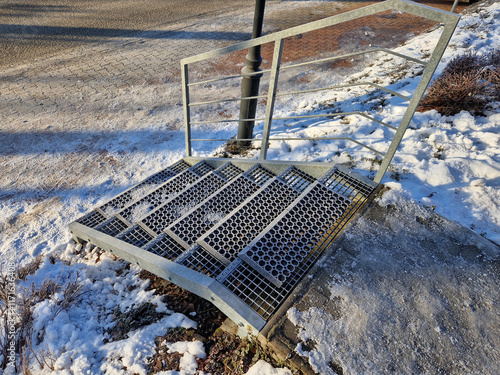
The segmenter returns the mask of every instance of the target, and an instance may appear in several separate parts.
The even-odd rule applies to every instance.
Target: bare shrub
[[[474,112],[481,112],[489,102],[488,97],[484,94],[489,82],[483,80],[481,76],[478,72],[468,72],[459,74],[452,73],[444,75],[435,80],[429,88],[427,94],[422,100],[420,104],[419,111],[425,111],[435,109],[443,115],[448,116],[456,114],[463,110]]]
[[[497,50],[485,56],[480,56],[473,52],[468,53],[464,55],[456,57],[450,61],[441,74],[429,87],[427,93],[422,100],[418,109],[420,111],[425,111],[435,109],[443,115],[448,116],[454,115],[464,110],[476,114],[481,114],[488,105],[491,102],[500,100],[500,79],[499,75],[500,59],[500,54]]]
[[[129,332],[133,331],[143,326],[152,324],[162,318],[166,314],[162,312],[160,313],[156,311],[156,306],[149,302],[145,302],[124,312],[121,311],[120,307],[116,307],[114,311],[114,320],[116,323],[114,327],[107,330],[111,340],[109,341],[117,341],[127,338]],[[108,340],[104,341],[108,343]]]
[[[487,63],[492,66],[498,68],[496,69],[500,68],[500,50],[494,50],[494,51],[490,53],[487,57]]]
[[[489,76],[488,78],[493,86],[493,97],[495,101],[500,101],[500,50],[495,50],[487,56],[488,72]]]
[[[471,72],[475,72],[479,71],[483,67],[485,62],[485,58],[478,55],[477,56],[477,52],[471,51],[473,52],[467,52],[466,54],[455,57],[451,60],[448,63],[444,69],[442,75],[453,74],[462,74]]]
[[[18,268],[17,272],[18,276],[19,279],[25,281],[27,277],[27,276],[32,275],[39,269],[43,258],[40,254],[32,261],[26,265]]]

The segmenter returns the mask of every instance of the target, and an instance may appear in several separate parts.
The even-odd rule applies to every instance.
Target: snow
[[[286,369],[276,369],[266,362],[262,360],[261,360],[251,367],[245,375],[291,375],[292,373],[290,370]]]
[[[3,155],[0,209],[0,250],[2,263],[26,264],[39,254],[62,254],[53,265],[46,257],[37,273],[18,283],[20,288],[41,285],[47,277],[64,284],[79,279],[84,292],[70,310],[57,311],[62,295],[58,293],[34,306],[34,331],[41,335],[33,343],[35,351],[48,351],[54,359],[54,371],[39,368],[32,357],[31,364],[38,374],[146,374],[145,361],[153,352],[155,338],[170,327],[196,327],[187,316],[170,312],[160,299],[147,290],[147,282],[138,277],[138,268],[116,260],[109,254],[98,255],[95,249],[86,248],[82,257],[71,240],[67,225],[93,208],[182,157],[184,152],[184,133],[179,127],[183,110],[172,101],[161,119],[153,111],[150,118],[142,113],[126,119],[119,110],[116,124],[107,118],[95,123],[58,123],[54,113],[55,136],[38,131],[35,125],[27,124],[23,134],[35,133],[39,138],[36,149],[31,138],[19,143],[20,152]],[[305,341],[313,337],[317,344],[316,350],[306,352],[300,343],[296,351],[308,357],[311,365],[323,374],[332,374],[329,361],[339,361],[354,373],[372,372],[379,366],[391,366],[382,345],[371,342],[366,337],[381,337],[387,346],[400,344],[404,353],[407,333],[415,338],[423,331],[438,343],[447,342],[447,352],[461,357],[464,352],[453,349],[454,337],[438,317],[443,301],[424,292],[440,285],[460,285],[453,309],[463,311],[471,330],[467,345],[488,345],[480,332],[497,329],[490,326],[491,310],[484,309],[474,312],[472,295],[485,285],[486,276],[477,268],[450,266],[425,259],[430,265],[423,273],[408,273],[395,262],[391,281],[402,280],[418,289],[413,291],[374,281],[375,275],[367,271],[365,276],[329,286],[331,295],[339,298],[346,311],[344,319],[334,320],[315,309],[307,311],[290,310],[287,315],[301,330],[300,337]],[[432,208],[436,212],[473,230],[500,245],[500,124],[499,103],[491,103],[485,117],[473,116],[466,112],[446,117],[434,111],[416,113],[389,170],[382,181],[389,189],[378,201],[382,206],[415,204]],[[298,100],[287,98],[276,103],[276,116],[317,114],[332,109],[345,112],[378,108],[374,117],[389,124],[397,124],[403,116],[406,102],[397,97],[374,97],[364,88],[354,88],[348,91],[304,94]],[[272,135],[289,137],[336,136],[344,132],[377,150],[386,150],[393,133],[362,116],[354,115],[343,118],[277,123]],[[358,173],[374,177],[373,154],[345,141],[334,143],[305,141],[272,141],[268,155],[269,159],[335,162],[352,165]],[[463,17],[436,74],[454,57],[472,49],[482,55],[500,48],[500,2],[480,11]],[[339,76],[327,74],[321,69],[306,72],[310,80],[328,84],[348,83],[368,73],[379,77],[380,83],[405,96],[414,90],[418,82],[418,69],[411,69],[401,80],[393,82],[393,74],[400,71],[401,58],[374,56],[371,66],[358,73]],[[114,325],[113,309],[117,307],[123,312],[146,301],[154,303],[165,316],[156,322],[131,332],[125,340],[103,344],[108,337],[106,330]],[[180,374],[196,374],[196,358],[203,358],[205,354],[202,342],[168,343],[169,350],[183,353]],[[439,29],[414,38],[397,51],[419,58],[425,55],[439,37]],[[229,138],[235,135],[237,125],[199,125],[193,128],[193,138]],[[372,316],[391,318],[395,310],[403,311],[411,320],[394,322],[400,329],[382,335],[371,321]],[[287,369],[275,369],[261,360],[246,375],[291,374]],[[218,143],[197,145],[195,156],[216,156]],[[139,86],[127,91],[132,103],[152,94]],[[413,310],[404,304],[407,293],[423,292]],[[58,139],[57,132],[65,125],[75,134],[72,140]],[[178,81],[165,86],[165,97],[176,93]],[[377,355],[367,359],[355,350],[366,347]],[[436,317],[429,326],[421,326],[420,315]],[[386,261],[375,269],[391,270],[391,262]],[[387,288],[394,292],[386,305],[377,302],[387,298]],[[148,207],[140,207],[133,215],[142,216]],[[262,125],[256,125],[255,136],[262,136]],[[491,305],[494,301],[485,296],[481,303]],[[86,137],[81,136],[81,126],[88,126]],[[277,10],[289,5],[284,2],[275,4]],[[477,286],[463,282],[473,277]],[[215,91],[228,89],[214,85],[211,89]],[[411,352],[401,358],[411,362]],[[193,119],[203,115],[194,112]],[[216,214],[208,220],[219,220]]]
[[[340,267],[326,263],[321,268],[330,275],[328,284],[322,286],[329,302],[326,306],[311,307],[301,311],[294,307],[287,311],[288,319],[299,328],[298,336],[301,341],[295,349],[297,353],[307,358],[313,369],[322,375],[335,375],[330,363],[342,368],[344,374],[386,373],[423,374],[445,373],[450,374],[478,373],[492,375],[497,374],[500,369],[497,359],[500,354],[498,332],[498,286],[499,278],[498,269],[479,258],[499,259],[500,249],[493,247],[493,253],[483,248],[483,254],[462,252],[459,256],[453,256],[446,244],[454,241],[466,250],[468,245],[455,230],[451,221],[435,223],[448,233],[447,238],[422,230],[419,223],[405,220],[404,217],[432,217],[422,207],[400,196],[398,204],[382,222],[364,216],[350,227],[348,238],[338,246],[347,248],[356,255],[344,261]],[[442,246],[429,247],[424,244],[432,240],[439,244],[441,239]]]

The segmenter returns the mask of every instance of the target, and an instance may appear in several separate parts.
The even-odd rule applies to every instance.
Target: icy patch
[[[369,213],[355,222],[340,244],[355,255],[348,258],[324,286],[324,293],[329,296],[329,302],[321,306],[312,306],[303,312],[293,308],[287,312],[288,319],[299,328],[298,338],[308,346],[300,344],[295,348],[297,353],[307,358],[314,370],[324,375],[336,375],[334,368],[342,368],[344,374],[389,373],[406,374],[464,373],[499,374],[500,340],[496,329],[500,324],[497,302],[500,297],[498,266],[500,248],[462,228],[400,197],[397,204],[383,210]]]

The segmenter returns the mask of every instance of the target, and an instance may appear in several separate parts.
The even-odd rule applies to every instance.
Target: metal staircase
[[[110,252],[211,301],[241,327],[249,325],[260,331],[315,262],[329,246],[342,229],[374,192],[387,169],[456,26],[459,16],[404,0],[389,0],[380,3],[193,57],[181,60],[186,139],[186,157],[143,181],[69,225],[70,231],[77,242],[89,242]],[[191,126],[216,122],[228,124],[242,119],[191,120],[191,108],[239,101],[250,98],[228,98],[190,102],[190,92],[197,87],[208,87],[215,82],[241,79],[242,75],[226,76],[190,82],[187,66],[266,43],[274,43],[273,54],[269,57],[271,68],[258,73],[269,75],[267,94],[254,97],[265,104],[265,117],[251,120],[264,123],[262,134],[251,141],[261,145],[260,160],[203,158],[192,156],[192,143],[230,141],[226,139],[192,139]],[[281,58],[285,40],[362,17],[392,10],[402,11],[442,24],[442,34],[428,61],[422,61],[387,49],[368,46],[366,50],[304,62],[282,65]],[[270,142],[297,139],[271,137],[272,122],[308,118],[330,118],[339,116],[362,116],[375,122],[394,134],[388,150],[377,150],[348,135],[324,138],[297,138],[302,140],[350,142],[374,153],[380,163],[373,181],[342,166],[322,163],[269,161],[266,157]],[[353,56],[379,53],[388,54],[425,67],[413,96],[405,96],[369,81],[303,91],[278,92],[279,71],[284,69],[305,67],[318,62],[322,63]],[[321,114],[275,118],[273,114],[276,97],[325,90],[347,89],[354,86],[367,86],[404,99],[408,105],[399,125],[385,123],[372,114],[361,112],[326,112]]]
[[[341,167],[322,163],[287,163],[272,161],[255,162],[246,160],[207,159],[185,158],[123,193],[70,225],[71,234],[80,242],[90,242],[165,278],[173,281],[180,286],[211,300],[234,321],[260,330],[315,261],[378,185]]]

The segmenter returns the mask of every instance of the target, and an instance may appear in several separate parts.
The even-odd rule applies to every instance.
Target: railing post
[[[272,64],[269,86],[264,126],[261,147],[261,151],[259,159],[265,160],[267,156],[268,144],[269,140],[275,101],[277,89],[279,78],[279,70],[280,68],[284,41],[285,40],[281,39],[275,42]]]
[[[182,82],[182,86],[183,108],[184,114],[185,136],[186,157],[192,156],[191,135],[190,113],[189,100],[189,89],[188,85],[189,81],[188,70],[188,64],[181,64],[182,72],[181,70]]]
[[[245,76],[245,74],[254,73],[261,71],[260,66],[262,61],[261,50],[261,44],[250,48],[245,59],[246,65],[242,70],[243,75],[241,88],[242,98],[258,96],[260,83],[261,74],[253,74],[249,76]],[[254,121],[243,121],[249,119],[254,119],[255,117],[258,99],[241,99],[238,134],[238,139],[249,139],[253,138],[253,133]],[[265,0],[256,0],[252,38],[254,39],[262,36],[262,30],[265,4]],[[238,146],[247,146],[251,143],[248,141],[239,141]]]

